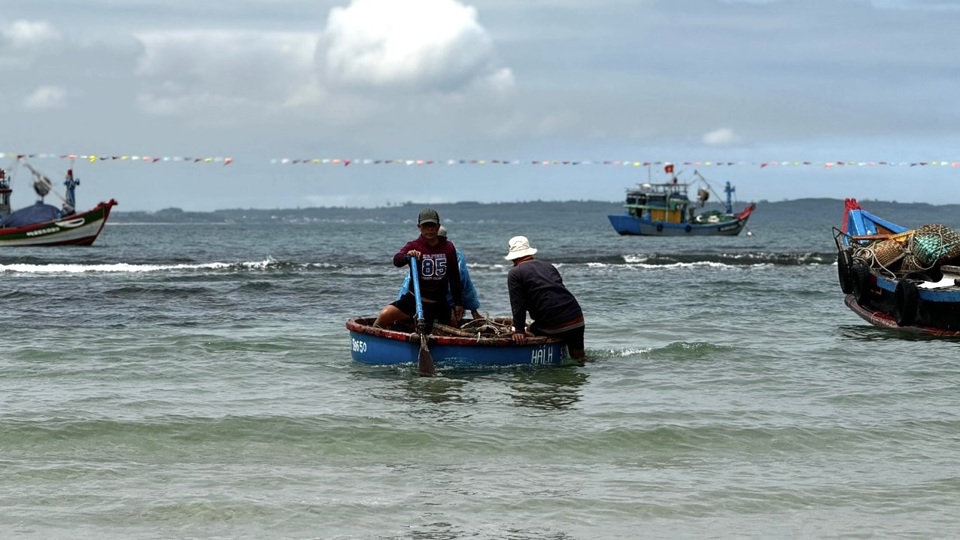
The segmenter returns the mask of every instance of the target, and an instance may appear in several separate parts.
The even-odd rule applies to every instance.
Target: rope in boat
[[[852,255],[853,259],[858,259],[864,262],[869,267],[876,268],[892,278],[896,278],[895,268],[896,264],[904,258],[906,254],[902,245],[895,240],[884,240],[884,241],[872,243],[866,246],[856,246]]]
[[[487,337],[502,337],[513,333],[512,320],[506,319],[486,318],[469,321],[463,324],[461,329],[475,332],[478,337],[484,335]]]

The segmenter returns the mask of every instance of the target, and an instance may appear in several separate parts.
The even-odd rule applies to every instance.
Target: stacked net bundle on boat
[[[904,259],[902,270],[907,271],[916,271],[928,269],[945,260],[960,257],[960,233],[943,224],[929,224],[918,227],[908,241],[906,251],[908,252]]]
[[[870,246],[876,261],[880,265],[886,267],[903,257],[905,253],[904,246],[899,242],[895,240],[883,240]]]
[[[888,239],[881,241],[875,242],[868,245],[858,247],[853,254],[854,259],[859,259],[870,267],[883,269],[891,273],[896,273],[898,262],[905,257],[906,253],[905,247],[903,243],[895,239]]]

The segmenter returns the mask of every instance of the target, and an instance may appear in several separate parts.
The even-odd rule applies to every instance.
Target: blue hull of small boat
[[[529,366],[558,365],[565,359],[563,343],[555,339],[539,338],[529,338],[525,344],[516,344],[509,337],[493,338],[476,338],[440,336],[430,334],[428,338],[428,347],[436,367],[474,368],[531,365]],[[412,333],[379,329],[360,319],[351,319],[347,324],[351,341],[351,355],[354,361],[365,364],[386,366],[395,365],[416,365],[420,348],[419,335]]]

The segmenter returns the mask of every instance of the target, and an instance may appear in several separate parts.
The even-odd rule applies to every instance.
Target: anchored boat
[[[53,191],[51,179],[35,169],[21,157],[16,161],[23,164],[33,176],[33,187],[39,198],[35,204],[11,212],[10,198],[13,191],[11,187],[11,173],[0,168],[0,246],[29,246],[92,245],[102,230],[116,201],[112,199],[107,202],[101,202],[91,210],[79,213],[75,211],[75,191],[81,180],[74,177],[72,169],[68,170],[65,178],[66,194],[62,198],[63,204],[60,208],[45,203],[44,198]]]
[[[712,186],[695,170],[696,182],[682,183],[673,172],[673,165],[667,165],[664,171],[672,176],[672,181],[664,183],[644,183],[627,191],[624,214],[608,216],[611,225],[621,235],[666,236],[736,236],[743,230],[756,205],[752,203],[734,215],[732,197],[735,190],[727,181],[725,186],[726,200],[724,211],[710,210],[697,213],[697,208],[702,208],[713,192]],[[689,198],[688,191],[693,184],[699,185],[696,202]]]
[[[856,199],[846,199],[841,229],[834,228],[834,237],[838,252],[838,276],[840,287],[845,296],[845,303],[854,313],[875,326],[931,335],[960,337],[960,233],[943,224],[929,224],[910,229],[877,216],[861,208]]]

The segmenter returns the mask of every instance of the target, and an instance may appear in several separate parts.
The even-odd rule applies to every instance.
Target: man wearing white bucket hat
[[[514,334],[513,341],[524,344],[527,334],[526,315],[528,311],[533,321],[528,331],[534,335],[556,337],[563,340],[571,357],[581,364],[586,360],[584,343],[585,323],[582,310],[574,295],[564,286],[561,275],[554,265],[534,258],[537,251],[525,236],[515,236],[508,241],[509,251],[505,258],[514,264],[508,275],[508,289],[513,317]]]

